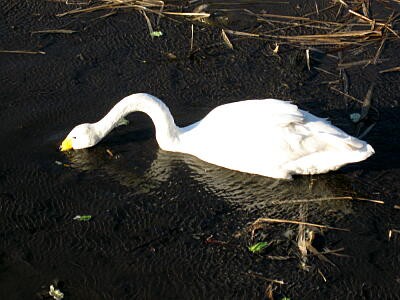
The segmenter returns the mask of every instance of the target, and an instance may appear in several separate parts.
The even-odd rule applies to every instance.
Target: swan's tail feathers
[[[345,144],[345,146],[349,147],[352,150],[359,150],[365,147],[366,143],[354,137],[350,136],[347,137],[347,138],[343,140]]]
[[[371,145],[367,144],[367,150],[370,154],[371,155],[375,153],[375,151]]]
[[[357,155],[357,154],[360,155],[361,159],[359,160],[363,160],[374,154],[375,152],[372,146],[367,143],[367,142],[360,140],[357,138],[350,136],[348,136],[350,137],[344,141],[347,143],[347,147],[349,147],[349,150],[353,151],[353,153]]]
[[[331,133],[321,133],[320,131],[319,136],[323,138],[330,148],[332,148],[343,151],[358,152],[366,152],[370,153],[369,156],[373,154],[374,150],[368,143],[357,138],[346,134],[346,133],[333,134]]]
[[[362,161],[366,159],[375,153],[375,152],[371,145],[370,145],[366,142],[354,137],[350,136],[347,136],[349,137],[343,140],[338,137],[342,142],[343,143],[338,142],[335,146],[338,145],[338,148],[342,148],[343,154],[348,157],[348,161],[349,163]]]
[[[354,163],[362,161],[366,159],[376,152],[374,150],[370,145],[363,141],[364,145],[362,148],[355,150],[350,150],[339,151],[339,152],[335,149],[324,151],[312,153],[296,160],[290,162],[283,166],[284,169],[288,170],[288,174],[313,174],[324,173],[330,171],[336,170],[345,165],[350,163]]]
[[[371,145],[367,144],[366,147],[365,155],[365,159],[369,157],[375,153],[375,151]]]
[[[368,143],[353,137],[352,136],[352,140],[356,142],[354,143],[348,144],[349,149],[347,149],[344,153],[344,155],[348,157],[348,163],[358,162],[362,161],[366,159],[375,153],[374,149]]]

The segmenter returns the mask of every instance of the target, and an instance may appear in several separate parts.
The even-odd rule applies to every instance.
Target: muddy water
[[[5,299],[39,299],[55,280],[67,299],[167,299],[230,298],[259,299],[264,297],[269,278],[284,281],[284,285],[274,284],[276,298],[285,296],[295,299],[338,298],[355,299],[398,298],[399,241],[396,234],[388,241],[388,229],[400,229],[399,211],[394,208],[400,196],[399,119],[399,73],[379,75],[380,66],[350,69],[351,93],[362,99],[372,81],[376,83],[374,102],[380,112],[380,121],[366,139],[375,147],[376,155],[367,161],[325,175],[296,178],[292,181],[280,181],[231,171],[205,163],[191,156],[167,153],[158,149],[150,120],[141,113],[129,115],[132,124],[117,129],[95,148],[65,154],[58,152],[57,147],[68,131],[78,123],[95,121],[125,95],[136,92],[152,93],[167,102],[179,125],[186,125],[201,118],[215,105],[243,99],[272,97],[292,100],[301,107],[321,116],[329,117],[334,123],[352,134],[355,129],[347,117],[355,108],[320,82],[332,79],[326,74],[308,72],[302,50],[282,49],[282,59],[270,55],[272,44],[253,40],[238,40],[233,51],[223,46],[210,46],[221,41],[218,29],[196,26],[194,43],[196,51],[190,55],[190,24],[160,20],[164,38],[150,38],[143,17],[136,13],[121,13],[99,20],[98,15],[58,18],[53,15],[69,8],[61,3],[36,1],[12,3],[4,0],[0,5],[1,48],[11,50],[42,50],[46,55],[0,54],[0,298]],[[330,263],[312,256],[308,259],[309,271],[301,270],[297,249],[288,236],[297,234],[297,225],[269,225],[253,238],[244,229],[259,217],[293,219],[345,228],[351,231],[327,231],[322,234],[323,243],[331,250],[345,248],[340,253],[347,256],[326,255]],[[288,200],[324,198],[336,196],[355,196],[383,200],[384,205],[365,202],[329,201],[287,202]],[[251,254],[246,247],[257,241],[274,241],[273,245],[262,255]],[[399,62],[395,53],[399,42],[387,44],[383,56],[390,59],[384,67],[396,66]],[[62,28],[77,30],[74,34],[32,34],[32,31]],[[321,58],[320,66],[327,69],[335,68],[330,58]],[[75,215],[92,215],[89,222],[73,221]],[[266,8],[291,13],[296,3],[288,7]],[[254,26],[251,21],[240,23],[238,27]],[[285,260],[270,259],[285,255]]]

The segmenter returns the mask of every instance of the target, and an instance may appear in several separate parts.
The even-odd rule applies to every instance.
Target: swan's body
[[[182,128],[177,127],[169,110],[162,101],[151,95],[141,93],[128,96],[115,105],[105,117],[96,123],[79,125],[74,128],[61,145],[61,150],[77,149],[90,147],[96,144],[116,126],[123,117],[134,111],[141,111],[149,115],[155,124],[157,142],[163,150],[186,153],[193,155],[207,162],[234,170],[271,177],[289,179],[294,174],[312,174],[323,173],[337,169],[346,164],[361,161],[371,156],[374,152],[373,148],[367,143],[347,134],[324,119],[315,116],[305,111],[300,110],[297,106],[284,101],[272,99],[242,101],[223,105],[214,109],[203,119],[189,126]]]

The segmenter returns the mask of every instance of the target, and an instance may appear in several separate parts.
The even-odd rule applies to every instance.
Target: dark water
[[[381,75],[378,70],[398,65],[398,41],[388,43],[381,57],[391,59],[384,65],[348,69],[352,94],[362,100],[371,82],[375,82],[374,103],[380,112],[380,121],[366,138],[377,153],[367,161],[325,175],[296,178],[292,181],[278,181],[219,168],[186,155],[168,153],[158,149],[150,120],[142,114],[130,115],[131,125],[117,129],[96,148],[61,154],[56,147],[75,124],[95,121],[124,96],[136,92],[149,92],[163,99],[171,109],[178,125],[186,125],[200,118],[216,105],[243,99],[272,97],[292,100],[301,107],[321,116],[329,117],[333,122],[350,133],[356,132],[347,115],[355,108],[320,82],[333,79],[326,74],[307,72],[302,49],[282,49],[281,59],[270,55],[271,43],[248,39],[235,42],[235,50],[211,45],[221,41],[219,29],[196,26],[194,44],[197,50],[189,56],[191,25],[160,19],[164,38],[151,40],[144,18],[136,13],[119,13],[107,19],[92,15],[59,18],[54,15],[71,8],[62,3],[35,1],[18,2],[0,1],[0,43],[2,50],[45,50],[46,55],[0,54],[0,299],[35,299],[57,279],[66,299],[191,299],[222,298],[263,299],[269,282],[248,271],[286,283],[274,285],[277,300],[286,295],[292,299],[395,299],[399,293],[399,239],[396,234],[388,241],[388,230],[400,228],[400,211],[394,208],[400,196],[399,73]],[[292,219],[350,229],[350,232],[327,230],[322,238],[329,249],[344,248],[341,256],[327,255],[332,264],[310,256],[308,273],[300,268],[297,248],[284,235],[290,231],[297,233],[298,225],[270,224],[252,239],[245,229],[259,217]],[[365,202],[325,201],[301,203],[284,202],[295,199],[311,199],[335,196],[354,196],[382,200],[384,205]],[[251,254],[246,247],[257,241],[275,241],[273,246],[263,255]],[[32,34],[32,31],[62,28],[77,30],[75,34]],[[266,7],[279,13],[293,13],[295,2],[288,6]],[[325,56],[320,63],[321,67],[335,70],[333,62]],[[92,215],[90,222],[79,222],[72,219],[77,215]],[[267,259],[267,255],[292,257],[285,261]],[[251,19],[235,26],[254,26]],[[375,54],[375,47],[359,57]],[[301,6],[304,12],[315,4]]]

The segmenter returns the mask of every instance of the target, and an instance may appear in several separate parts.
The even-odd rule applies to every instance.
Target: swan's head
[[[97,134],[92,124],[85,123],[77,126],[69,133],[62,143],[60,147],[60,151],[65,151],[73,149],[81,149],[91,147],[98,143],[100,139]]]

